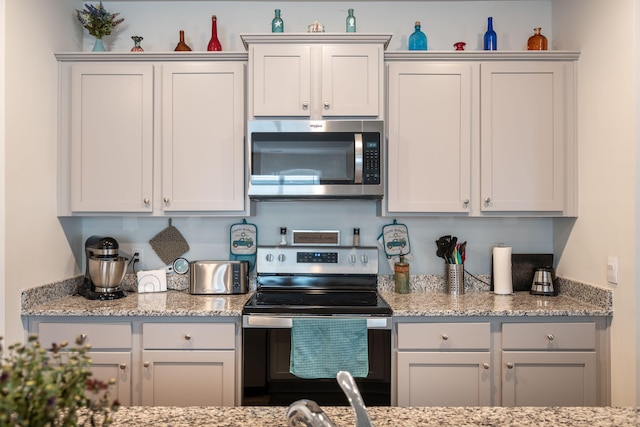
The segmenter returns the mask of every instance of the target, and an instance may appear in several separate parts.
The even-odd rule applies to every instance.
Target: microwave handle
[[[357,132],[354,136],[355,161],[354,182],[356,184],[362,184],[363,164],[363,149],[362,134]]]

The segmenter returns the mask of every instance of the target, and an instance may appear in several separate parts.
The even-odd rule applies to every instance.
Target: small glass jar
[[[281,246],[285,246],[288,244],[287,237],[287,228],[285,227],[281,227],[280,230],[280,236],[279,245]]]
[[[394,264],[394,272],[395,288],[395,292],[401,294],[405,294],[409,293],[410,275],[410,268],[408,263],[404,261],[404,256],[400,254],[400,260]]]
[[[360,246],[360,229],[358,228],[354,228],[353,231],[353,246],[356,247]]]
[[[356,19],[354,15],[354,9],[348,9],[348,15],[346,19],[346,32],[349,33],[355,33],[356,31]]]
[[[143,37],[139,36],[133,36],[131,37],[134,42],[134,47],[132,47],[131,52],[142,52],[144,51],[140,44],[140,43],[143,39]]]
[[[284,32],[284,23],[280,15],[281,15],[281,10],[279,9],[275,9],[275,16],[272,21],[272,33],[280,33]]]
[[[534,28],[534,35],[528,39],[527,50],[547,50],[548,46],[548,42],[546,37],[541,34],[541,27]]]

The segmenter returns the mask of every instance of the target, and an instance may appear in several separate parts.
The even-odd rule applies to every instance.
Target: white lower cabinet
[[[235,406],[235,325],[231,323],[203,324],[193,323],[170,324],[159,323],[144,323],[143,328],[143,341],[142,404],[146,406]]]
[[[533,319],[515,318],[511,319],[495,318],[488,321],[479,317],[474,322],[440,319],[425,321],[418,318],[403,318],[396,323],[396,398],[398,406],[606,406],[610,403],[608,347],[606,320],[584,318],[578,321],[564,318]]]
[[[43,322],[38,324],[37,333],[42,346],[49,349],[53,343],[59,344],[64,341],[68,342],[70,347],[76,346],[75,342],[78,337],[84,338],[84,343],[91,345],[91,350],[89,354],[92,360],[92,371],[93,377],[106,383],[112,378],[116,381],[110,388],[110,395],[119,401],[121,405],[127,406],[132,404],[132,376],[133,372],[132,359],[132,328],[130,323],[114,323],[110,324],[96,323],[75,323]]]
[[[107,320],[85,319],[70,322],[60,319],[48,321],[33,320],[29,327],[30,332],[38,334],[41,344],[45,347],[66,341],[72,346],[78,336],[83,336],[85,343],[91,344],[92,372],[95,378],[107,382],[112,378],[116,380],[110,391],[112,396],[125,406],[234,406],[238,400],[236,387],[238,362],[239,322],[232,318],[228,321],[186,322],[173,322],[139,319],[128,322],[111,322]]]
[[[503,324],[502,333],[502,406],[597,406],[596,365],[596,329],[594,323],[576,323],[518,324]]]
[[[399,323],[397,331],[398,335],[397,370],[397,406],[491,406],[491,384],[490,323]]]

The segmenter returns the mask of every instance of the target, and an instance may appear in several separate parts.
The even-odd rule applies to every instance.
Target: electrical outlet
[[[139,247],[133,247],[131,256],[135,263],[136,258],[138,262],[138,263],[142,263],[143,259],[143,249]]]
[[[612,284],[618,284],[618,258],[614,256],[609,256],[607,259],[607,281]]]

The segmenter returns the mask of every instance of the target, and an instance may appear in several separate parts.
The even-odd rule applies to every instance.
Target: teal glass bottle
[[[497,50],[497,37],[496,33],[493,29],[492,17],[488,17],[488,23],[487,30],[484,35],[484,50]]]
[[[425,34],[421,30],[421,25],[420,21],[415,21],[415,31],[410,35],[408,43],[408,50],[427,50],[427,38]]]
[[[281,13],[280,9],[275,9],[275,16],[272,21],[272,32],[275,33],[280,33],[284,32],[284,23],[280,15]]]
[[[352,9],[348,9],[348,15],[346,19],[346,32],[349,33],[355,33],[356,31],[356,19],[354,15],[354,10]]]

